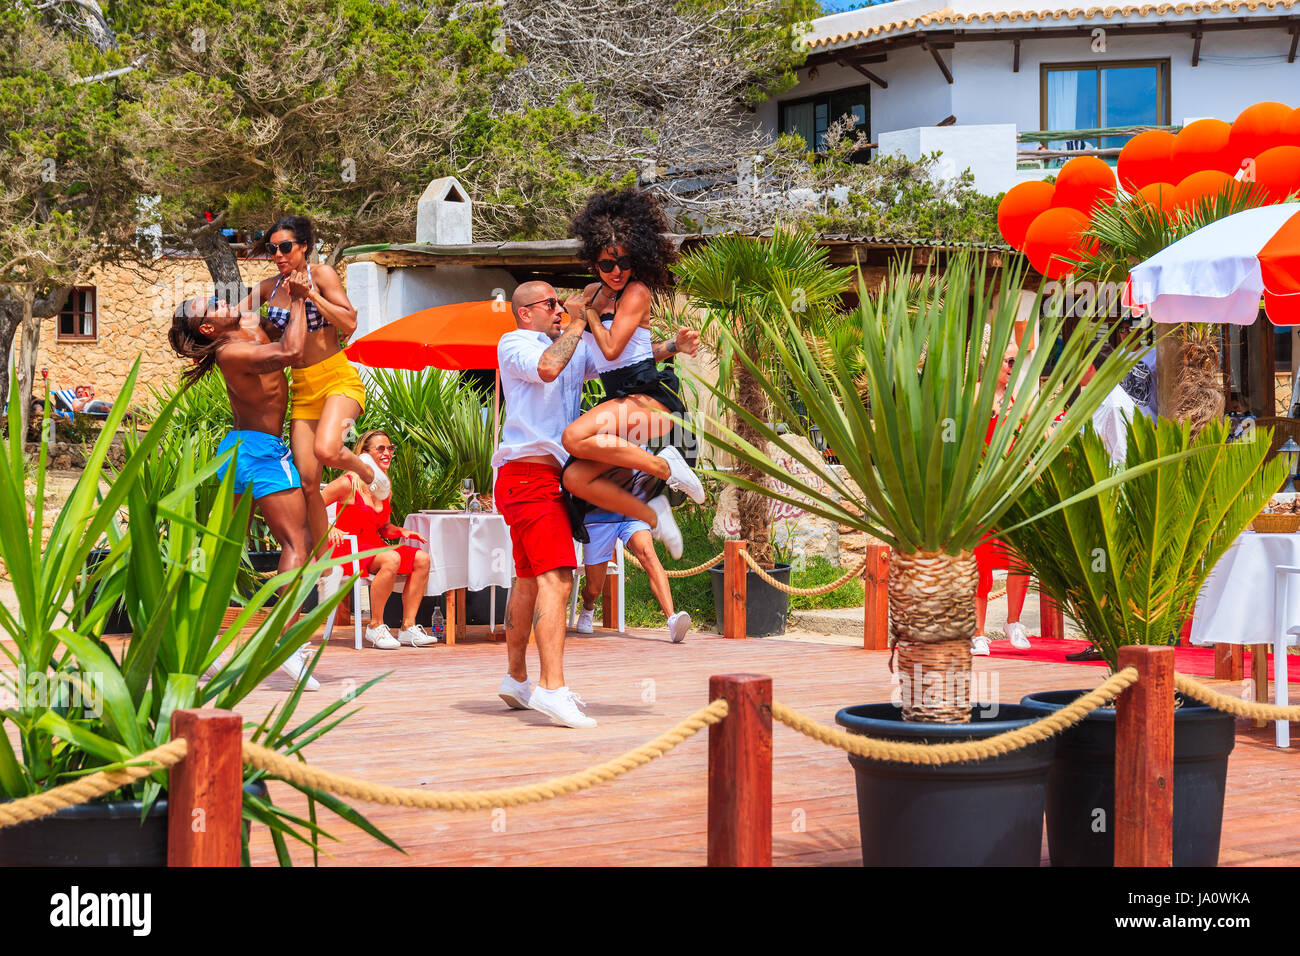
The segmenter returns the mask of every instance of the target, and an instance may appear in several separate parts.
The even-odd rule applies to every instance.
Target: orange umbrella
[[[350,360],[369,367],[420,370],[431,367],[449,370],[497,368],[497,343],[504,334],[517,328],[508,303],[502,299],[440,306],[422,310],[389,323],[353,342],[345,351]]]

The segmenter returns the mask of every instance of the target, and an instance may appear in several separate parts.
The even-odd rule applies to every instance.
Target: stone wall
[[[163,258],[152,266],[103,266],[77,279],[79,285],[95,285],[97,301],[97,339],[93,341],[57,341],[58,317],[43,320],[40,334],[35,394],[44,394],[39,369],[48,368],[50,387],[65,388],[93,384],[98,400],[111,401],[117,396],[137,356],[142,361],[136,388],[137,401],[148,394],[148,386],[165,387],[173,385],[183,364],[166,343],[173,310],[186,297],[212,294],[212,281],[202,258]],[[269,259],[240,260],[241,276],[249,285],[275,271]],[[22,335],[17,335],[13,346],[16,357]]]

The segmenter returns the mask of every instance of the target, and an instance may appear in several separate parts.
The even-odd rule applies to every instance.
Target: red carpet
[[[1031,647],[1027,650],[1017,650],[1006,640],[990,641],[990,657],[1018,660],[1057,663],[1078,664],[1086,666],[1106,667],[1105,661],[1083,662],[1065,660],[1066,655],[1085,650],[1089,645],[1086,640],[1050,639],[1030,635]],[[1175,650],[1175,668],[1179,672],[1195,676],[1214,676],[1214,649],[1210,647],[1178,646]],[[1246,668],[1249,664],[1249,649],[1246,653]]]

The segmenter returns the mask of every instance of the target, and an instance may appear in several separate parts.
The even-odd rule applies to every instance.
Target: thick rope
[[[46,791],[0,804],[0,828],[50,815],[68,807],[84,803],[145,777],[158,770],[173,766],[186,756],[187,742],[180,738],[141,754],[133,759],[147,763],[112,771],[103,771],[89,775]]]
[[[837,589],[856,577],[860,576],[864,570],[867,562],[866,558],[854,568],[849,570],[834,582],[815,587],[803,588],[796,587],[782,583],[762,568],[756,561],[747,549],[742,549],[741,553],[751,570],[757,573],[760,578],[773,587],[790,595],[801,596],[816,596],[825,594]]]
[[[902,743],[861,736],[818,723],[776,701],[772,705],[772,717],[794,730],[821,742],[859,756],[890,762],[936,765],[982,760],[1012,752],[1048,738],[1074,725],[1094,710],[1110,704],[1115,696],[1139,679],[1137,668],[1130,666],[1113,675],[1094,690],[1084,694],[1060,710],[1029,725],[982,740],[936,745]]]
[[[1252,701],[1247,701],[1215,690],[1186,675],[1174,673],[1175,689],[1218,710],[1242,717],[1248,717],[1264,720],[1300,720],[1300,705],[1284,706]]]
[[[455,791],[429,791],[380,785],[356,778],[321,770],[255,744],[244,742],[243,758],[246,763],[291,783],[323,789],[341,796],[372,803],[430,810],[477,810],[533,803],[581,791],[612,780],[665,754],[707,726],[718,723],[728,714],[726,699],[718,699],[685,719],[676,726],[640,747],[600,764],[576,773],[531,784],[491,790]]]
[[[683,578],[695,575],[715,566],[723,559],[725,552],[720,552],[716,556],[698,565],[688,569],[665,569],[666,577],[671,578]],[[624,554],[625,562],[643,571],[645,570],[631,553],[625,549]]]

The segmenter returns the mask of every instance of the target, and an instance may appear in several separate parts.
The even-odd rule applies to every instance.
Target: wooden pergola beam
[[[953,74],[943,59],[938,47],[930,43],[922,43],[922,49],[927,50],[929,52],[950,86],[954,81]]]
[[[841,65],[854,69],[870,81],[874,83],[883,89],[888,89],[888,82],[883,79],[876,74],[855,62],[844,60],[840,60]]]

